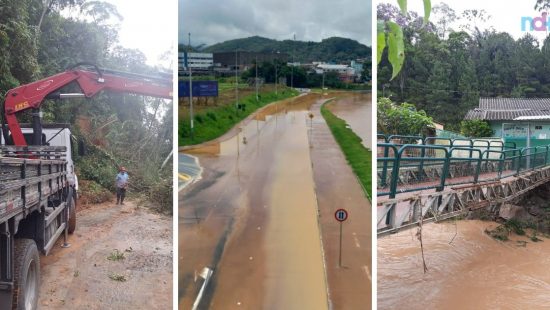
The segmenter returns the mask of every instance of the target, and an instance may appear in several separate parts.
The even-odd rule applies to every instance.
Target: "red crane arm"
[[[24,146],[26,143],[20,126],[15,115],[24,110],[39,108],[48,95],[71,83],[76,81],[80,87],[82,91],[81,97],[91,98],[104,90],[122,93],[130,93],[168,99],[172,99],[172,80],[164,80],[134,75],[125,75],[113,73],[103,73],[84,70],[69,70],[43,79],[32,83],[26,84],[10,90],[6,94],[4,107],[6,120],[13,139],[14,144]]]

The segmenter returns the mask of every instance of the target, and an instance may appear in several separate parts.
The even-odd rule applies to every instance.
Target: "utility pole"
[[[257,102],[259,100],[258,91],[258,57],[256,53],[256,61],[255,65],[256,73],[255,83],[256,89],[256,98]]]
[[[326,89],[325,88],[324,83],[325,85],[325,72],[323,68],[322,79],[322,90]]]
[[[293,88],[293,77],[294,67],[295,57],[294,59],[295,55],[295,47],[293,47],[292,56],[292,60],[291,77],[291,88]],[[293,40],[294,38],[294,44],[295,42],[295,37],[296,37],[294,33]]]
[[[278,95],[277,86],[278,86],[278,82],[277,67],[277,62],[275,58],[274,58],[275,74],[275,87],[276,95]]]
[[[236,86],[235,90],[236,94],[236,109],[238,109],[239,103],[238,104],[239,99],[238,92],[238,51],[236,48],[235,53],[235,76]]]
[[[189,53],[191,50],[191,34],[189,31],[188,36],[188,42],[189,46],[186,59],[187,64],[189,72],[189,93],[190,113],[190,121],[191,137],[193,137],[194,131],[194,125],[193,106],[192,85],[192,72],[191,67],[189,63]]]

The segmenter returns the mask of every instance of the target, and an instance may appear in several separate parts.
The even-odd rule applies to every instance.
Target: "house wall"
[[[528,122],[499,121],[489,121],[495,137],[503,137],[506,142],[514,142],[518,148],[526,147],[527,143],[527,127],[530,123],[531,141],[530,146],[543,146],[550,145],[550,121],[535,121],[527,123]],[[507,124],[508,129],[503,133],[503,123]],[[512,130],[508,125],[514,123],[516,124]]]

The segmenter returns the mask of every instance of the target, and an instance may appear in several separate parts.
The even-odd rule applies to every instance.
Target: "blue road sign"
[[[218,81],[193,81],[192,85],[193,89],[192,88],[193,97],[218,97]],[[179,81],[178,93],[178,97],[189,97],[189,81]]]
[[[344,209],[338,209],[335,213],[335,217],[337,221],[342,222],[348,219],[348,214],[346,210]]]

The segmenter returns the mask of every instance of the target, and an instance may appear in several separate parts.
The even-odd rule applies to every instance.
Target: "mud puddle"
[[[128,201],[125,206],[116,206],[113,202],[92,206],[77,213],[77,229],[73,235],[69,237],[70,248],[61,248],[62,238],[57,242],[49,256],[41,256],[41,279],[39,309],[168,309],[172,307],[172,218],[154,213],[144,207],[136,207],[133,201]]]

